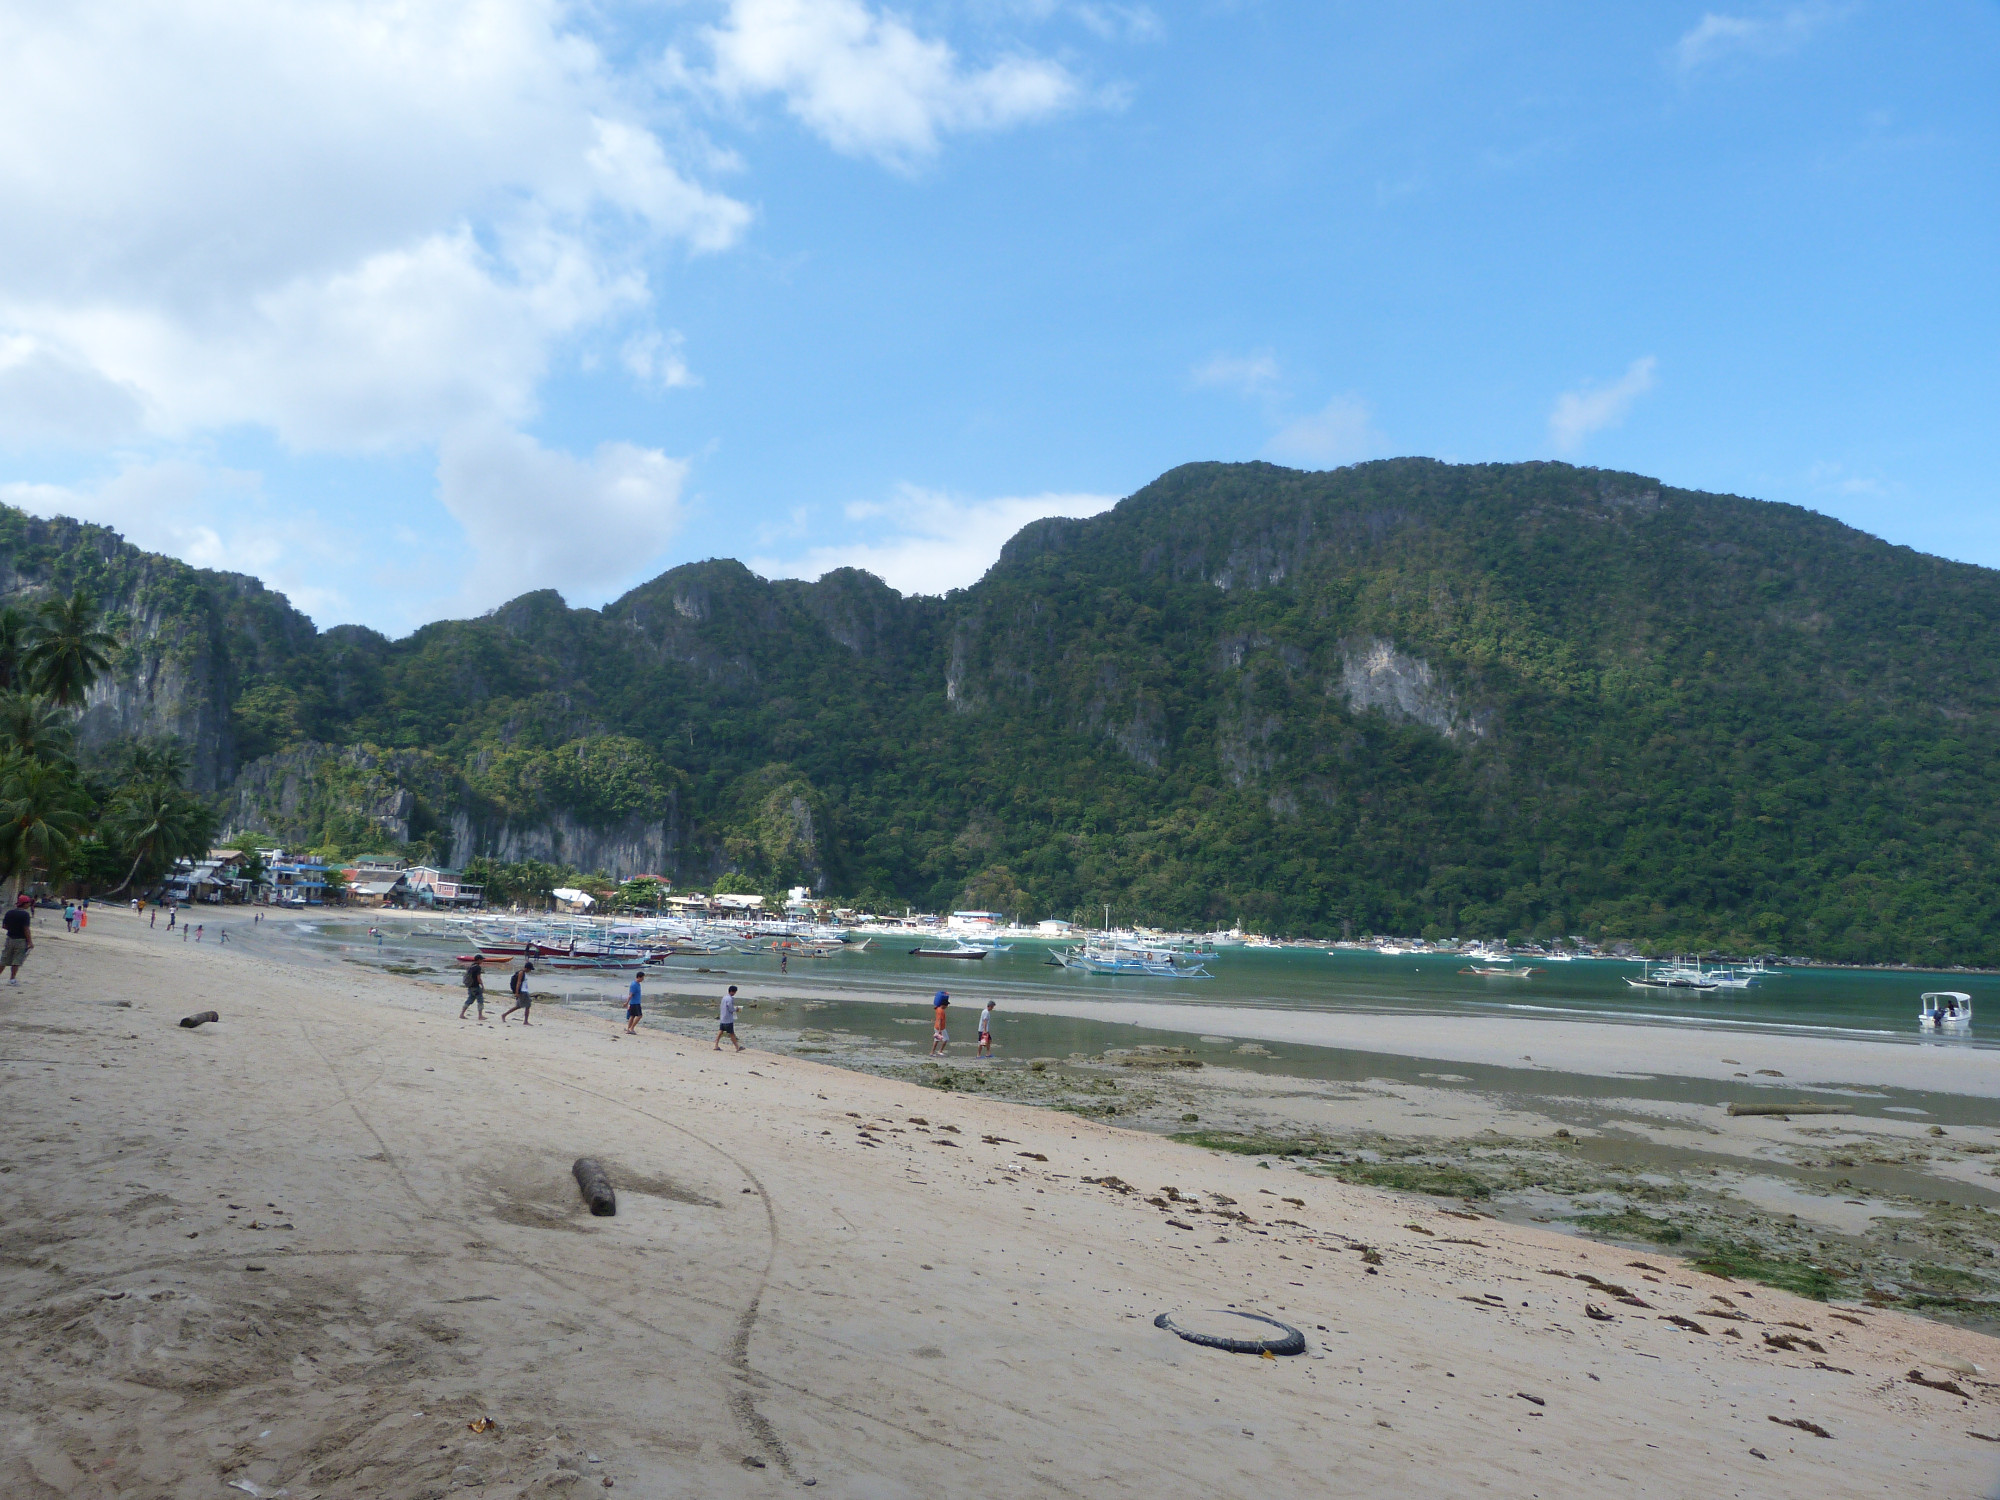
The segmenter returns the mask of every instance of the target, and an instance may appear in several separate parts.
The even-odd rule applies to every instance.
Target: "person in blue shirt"
[[[627,1035],[635,1033],[643,1014],[641,997],[644,974],[643,970],[636,971],[628,989],[627,1020],[626,1031]]]

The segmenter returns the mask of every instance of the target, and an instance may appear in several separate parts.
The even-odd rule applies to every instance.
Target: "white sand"
[[[275,963],[237,920],[230,949],[188,945],[104,912],[83,938],[46,931],[19,990],[0,989],[9,1134],[0,1192],[0,1296],[8,1313],[0,1493],[13,1497],[293,1496],[576,1495],[704,1496],[796,1492],[855,1497],[1106,1495],[1969,1495],[1993,1488],[2000,1450],[2000,1389],[1956,1374],[1969,1399],[1908,1383],[1907,1370],[2000,1369],[2000,1342],[1894,1313],[1831,1308],[1643,1257],[1052,1114],[757,1054],[719,1055],[659,1032],[616,1041],[605,1022],[545,1011],[528,1032],[457,1022],[455,999],[354,966]],[[1309,1355],[1268,1361],[1198,1349],[1150,1325],[1155,1312],[1237,1304],[1304,1327]],[[584,1152],[604,1157],[623,1189],[616,1219],[586,1216],[567,1169]],[[1244,1036],[1227,1010],[1190,1020],[1173,1025]],[[1631,1288],[1645,1309],[1575,1279],[1580,1272]],[[1771,1349],[1764,1337],[1803,1334],[1827,1351]],[[213,1006],[222,1024],[185,1032],[177,1017]],[[1144,1190],[1130,1196],[1080,1180],[1109,1173]],[[1148,1205],[1168,1183],[1199,1204]],[[1831,1440],[1769,1421],[1815,1421]]]

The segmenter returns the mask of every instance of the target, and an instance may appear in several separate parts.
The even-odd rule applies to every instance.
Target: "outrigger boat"
[[[930,948],[918,946],[909,950],[909,955],[919,957],[982,960],[988,956],[988,949],[979,947],[961,946],[950,948]]]

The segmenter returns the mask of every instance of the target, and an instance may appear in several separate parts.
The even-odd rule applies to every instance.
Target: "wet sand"
[[[22,987],[0,991],[11,1130],[0,1188],[7,1408],[0,1486],[10,1496],[577,1494],[748,1495],[802,1490],[841,1496],[1351,1494],[1390,1486],[1415,1495],[1987,1494],[2000,1472],[2000,1421],[2000,1342],[1892,1310],[1817,1303],[1645,1255],[1074,1116],[758,1051],[722,1054],[657,1025],[628,1040],[604,1017],[544,1005],[530,1031],[458,1021],[456,996],[357,964],[276,956],[276,932],[194,947],[107,910],[81,938],[43,930]],[[1235,1306],[1299,1325],[1308,1353],[1266,1360],[1201,1349],[1152,1326],[1154,1314]],[[568,1172],[584,1153],[603,1158],[622,1190],[618,1217],[591,1219]],[[222,1022],[190,1032],[177,1019],[211,1007]]]

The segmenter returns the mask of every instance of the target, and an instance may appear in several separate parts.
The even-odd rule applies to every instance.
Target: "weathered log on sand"
[[[1727,1113],[1731,1116],[1841,1115],[1849,1115],[1853,1113],[1851,1106],[1811,1103],[1778,1104],[1751,1103],[1730,1103],[1727,1107]]]
[[[179,1022],[180,1027],[192,1029],[207,1023],[219,1022],[219,1016],[217,1012],[210,1010],[185,1017]]]
[[[616,1212],[615,1192],[602,1165],[593,1158],[584,1157],[576,1160],[572,1169],[580,1189],[594,1216],[614,1216]]]

